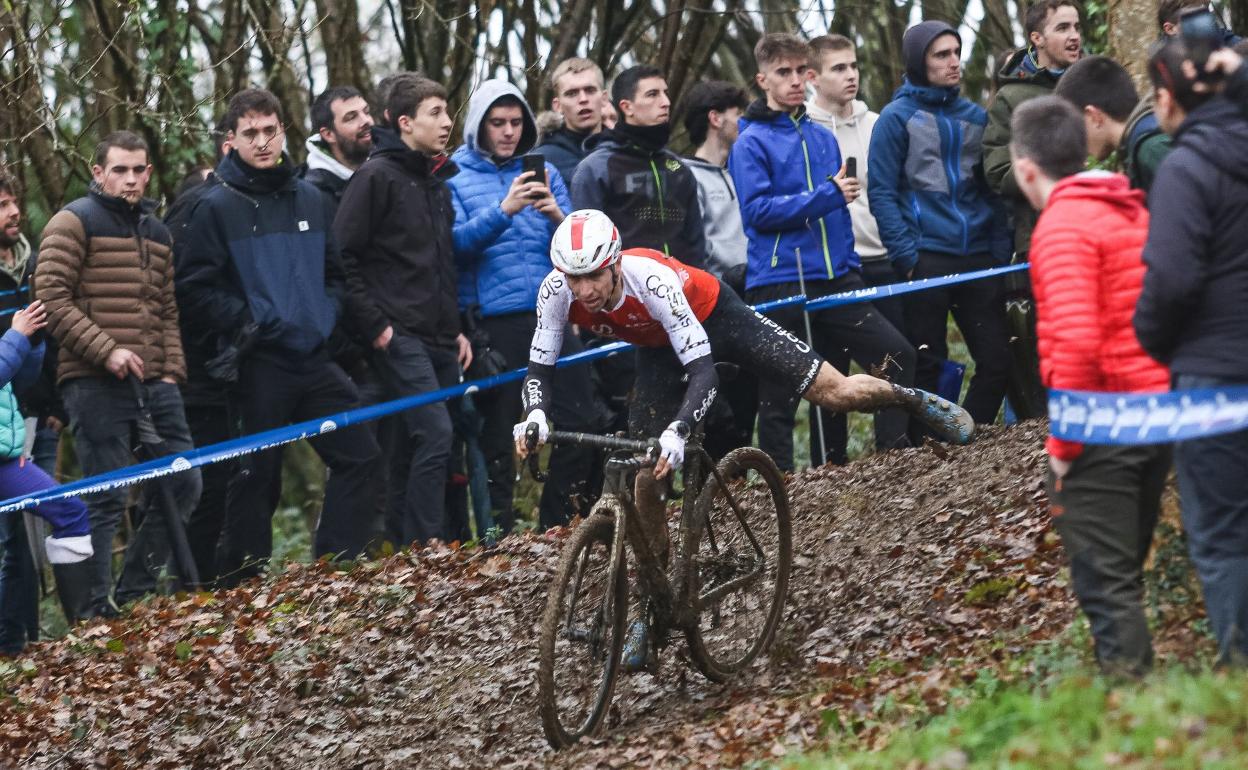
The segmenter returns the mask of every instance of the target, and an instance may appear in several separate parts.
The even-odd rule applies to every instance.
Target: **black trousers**
[[[916,349],[924,352],[918,359],[914,386],[931,391],[936,391],[942,364],[948,355],[947,338],[948,316],[952,315],[965,341],[975,367],[963,405],[977,424],[990,424],[995,421],[1006,392],[1011,362],[1008,331],[1003,302],[1003,284],[998,276],[932,289],[907,295],[905,299],[906,333]],[[987,254],[963,256],[922,252],[914,270],[913,279],[932,278],[998,266]]]
[[[1160,499],[1170,465],[1171,453],[1169,446],[1148,446],[1128,447],[1087,445],[1060,482],[1049,470],[1048,485],[1054,524],[1069,558],[1073,588],[1092,629],[1097,662],[1110,673],[1141,675],[1152,666],[1152,648],[1144,606],[1143,567],[1149,553],[1160,508]]]
[[[303,359],[254,356],[241,367],[238,405],[244,432],[250,434],[359,407],[358,391],[338,365],[321,356]],[[323,507],[314,540],[314,553],[355,556],[364,552],[374,528],[373,477],[381,453],[371,432],[363,425],[352,425],[308,439],[330,471]],[[272,552],[271,520],[281,494],[281,448],[276,448],[242,457],[227,494],[225,523],[218,560],[221,582],[228,587],[262,572]]]
[[[857,362],[864,370],[905,386],[913,385],[915,374],[915,351],[901,332],[885,319],[872,303],[860,303],[817,311],[810,315],[813,348],[840,372],[847,374],[851,360]],[[798,397],[780,383],[765,377],[759,381],[758,446],[771,455],[782,470],[794,470],[793,435]],[[875,416],[876,447],[886,449],[909,446],[907,413],[899,409],[889,409]],[[807,296],[812,299],[836,293],[866,288],[859,273],[851,272],[832,280],[806,281]],[[825,421],[826,461],[845,462],[847,439],[846,420],[844,414]],[[796,282],[759,287],[748,292],[748,301],[753,304],[800,294],[802,289]],[[806,333],[800,305],[772,311],[766,314],[799,338],[805,339]],[[818,428],[811,424],[812,444],[818,445]],[[811,458],[819,465],[817,450]]]
[[[476,394],[476,405],[482,417],[481,445],[488,469],[490,502],[496,522],[506,533],[514,526],[516,515],[513,505],[515,475],[513,427],[522,417],[521,382],[516,382]],[[543,489],[539,506],[539,523],[544,528],[566,523],[574,513],[587,513],[596,498],[590,483],[595,473],[597,453],[587,449],[564,445],[552,448],[549,464],[549,478]],[[601,410],[595,401],[589,365],[581,365],[556,369],[553,386],[556,396],[550,420],[559,430],[592,431],[603,429]],[[480,321],[491,347],[502,355],[509,369],[526,367],[536,322],[535,313],[523,312],[486,317]],[[581,341],[570,328],[565,331],[560,357],[572,355],[584,349]]]
[[[224,526],[227,495],[230,480],[237,471],[237,461],[230,460],[200,467],[202,490],[198,505],[191,513],[186,528],[190,548],[202,583],[210,586],[217,579],[217,553],[221,534]],[[238,437],[237,413],[224,399],[219,403],[186,403],[185,414],[194,447],[200,448]]]

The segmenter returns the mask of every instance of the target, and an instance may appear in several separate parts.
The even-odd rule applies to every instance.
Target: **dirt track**
[[[1019,647],[1062,631],[1073,613],[1073,602],[1057,575],[1061,553],[1049,533],[1041,481],[1043,425],[988,430],[973,447],[914,449],[798,476],[790,485],[794,516],[795,567],[788,610],[770,657],[733,686],[714,686],[685,666],[676,647],[669,648],[659,677],[639,673],[621,681],[609,733],[601,740],[557,755],[547,750],[536,716],[533,693],[538,623],[563,533],[509,539],[493,552],[429,550],[333,573],[324,565],[295,565],[267,584],[180,601],[159,600],[114,623],[81,627],[63,641],[41,645],[0,683],[9,696],[0,706],[0,761],[32,766],[259,767],[529,767],[729,766],[814,745],[831,720],[848,729],[886,692],[914,691],[938,701],[944,685]]]

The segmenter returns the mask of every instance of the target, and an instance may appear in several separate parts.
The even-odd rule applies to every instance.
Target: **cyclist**
[[[948,441],[965,445],[973,436],[974,424],[969,414],[955,404],[923,390],[898,386],[867,374],[846,376],[835,369],[807,344],[771,320],[751,309],[717,278],[652,249],[623,249],[615,224],[600,210],[579,210],[569,215],[555,232],[551,247],[552,269],[537,292],[537,322],[522,390],[525,418],[513,428],[518,455],[527,455],[526,430],[536,424],[540,443],[550,435],[546,417],[552,401],[550,385],[567,323],[572,322],[597,334],[627,341],[637,346],[637,378],[629,414],[630,432],[642,438],[659,434],[660,456],[654,468],[638,473],[635,498],[652,552],[666,563],[667,533],[662,496],[656,482],[683,465],[685,443],[715,398],[718,382],[714,360],[731,362],[761,377],[780,378],[807,400],[835,412],[871,412],[890,407],[904,407]],[[624,661],[631,670],[643,666],[647,649],[645,622],[632,624]],[[683,398],[676,399],[685,378]]]

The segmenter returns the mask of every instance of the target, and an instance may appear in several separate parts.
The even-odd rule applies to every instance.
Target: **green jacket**
[[[1037,66],[1029,48],[1018,51],[1010,57],[995,78],[997,91],[988,109],[988,121],[983,138],[983,167],[988,184],[996,192],[1004,197],[1011,206],[1014,219],[1016,253],[1023,254],[1029,252],[1031,234],[1038,216],[1019,189],[1013,177],[1009,151],[1011,118],[1015,109],[1025,101],[1052,93],[1058,81],[1058,75]]]
[[[1132,187],[1148,193],[1158,167],[1171,149],[1171,138],[1161,130],[1154,113],[1153,99],[1151,94],[1139,102],[1127,119],[1116,157],[1117,164],[1130,181]]]

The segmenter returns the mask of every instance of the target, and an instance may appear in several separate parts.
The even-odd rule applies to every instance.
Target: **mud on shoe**
[[[648,624],[644,621],[639,619],[632,622],[629,627],[622,654],[623,670],[630,673],[644,669],[648,661],[648,639],[649,631]]]
[[[918,388],[894,387],[901,394],[909,410],[935,432],[940,439],[962,446],[971,442],[975,432],[975,425],[973,419],[966,410],[942,397]]]

